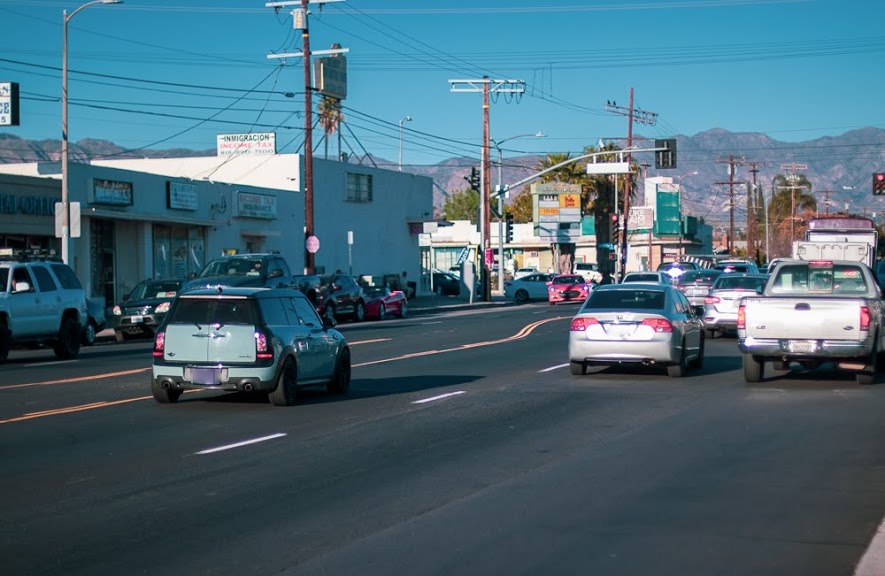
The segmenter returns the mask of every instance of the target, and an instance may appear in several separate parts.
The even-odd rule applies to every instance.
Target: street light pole
[[[69,196],[68,185],[69,180],[68,169],[69,156],[68,151],[68,22],[80,11],[93,5],[100,4],[121,4],[123,0],[93,0],[77,8],[69,14],[63,9],[63,39],[62,54],[63,58],[62,75],[62,147],[61,151],[62,193],[61,243],[62,259],[65,264],[69,264],[69,248],[70,226]]]
[[[499,141],[491,140],[498,153],[498,163],[497,176],[498,182],[497,191],[498,211],[499,215],[498,226],[499,239],[498,248],[498,291],[503,293],[504,287],[504,276],[503,272],[504,252],[504,232],[503,228],[504,220],[504,196],[501,192],[503,186],[502,167],[503,163],[501,145],[507,141],[519,138],[532,137],[545,137],[546,135],[539,131],[533,134],[522,134],[506,138]]]
[[[411,116],[407,115],[399,121],[399,171],[402,171],[403,161],[403,123],[406,121],[411,121]]]

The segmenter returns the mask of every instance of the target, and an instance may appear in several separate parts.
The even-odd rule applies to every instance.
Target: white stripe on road
[[[870,544],[854,572],[854,576],[878,576],[885,573],[885,519],[879,526]]]
[[[198,455],[204,455],[240,447],[286,436],[286,433],[279,433],[268,436],[257,438],[215,448],[205,450],[195,453]]]
[[[538,372],[541,373],[549,372],[569,366],[568,362],[567,364],[562,364],[543,369]]]
[[[414,404],[421,404],[454,396],[459,395],[466,393],[465,391],[457,391],[450,393],[444,394],[412,402]]]

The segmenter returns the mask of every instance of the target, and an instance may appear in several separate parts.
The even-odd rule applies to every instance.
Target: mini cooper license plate
[[[227,368],[208,368],[186,367],[184,371],[184,379],[194,384],[212,386],[217,386],[227,379]]]

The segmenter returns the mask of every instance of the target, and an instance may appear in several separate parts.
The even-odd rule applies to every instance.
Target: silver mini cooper
[[[268,392],[271,403],[277,406],[287,406],[295,403],[297,388],[304,386],[325,385],[330,393],[343,394],[349,389],[351,374],[350,350],[343,335],[333,328],[335,322],[321,319],[314,307],[300,291],[285,289],[216,287],[182,293],[174,301],[154,340],[151,387],[153,396],[158,403],[174,403],[186,389],[256,392]]]

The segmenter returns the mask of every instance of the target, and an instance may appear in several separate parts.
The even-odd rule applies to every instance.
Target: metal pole
[[[411,116],[407,115],[399,121],[399,164],[398,162],[399,171],[402,171],[403,163],[403,123],[406,121],[411,121]]]
[[[65,9],[63,15],[63,56],[62,79],[62,137],[61,164],[62,176],[61,201],[62,205],[61,232],[61,247],[62,259],[65,264],[69,264],[69,245],[68,172],[68,49],[68,24],[69,18]]]
[[[315,254],[307,249],[307,239],[314,235],[313,185],[312,118],[312,91],[308,20],[306,15],[303,30],[302,29],[305,97],[305,149],[304,162],[305,226],[304,235],[305,265],[304,274],[313,274],[315,269]],[[301,8],[307,16],[308,10],[308,0],[301,0]]]
[[[503,293],[504,287],[504,276],[503,272],[504,254],[504,207],[503,194],[500,193],[503,187],[502,172],[502,153],[499,143],[495,143],[498,153],[498,193],[497,197],[499,218],[498,223],[498,232],[499,236],[498,249],[498,291]]]

